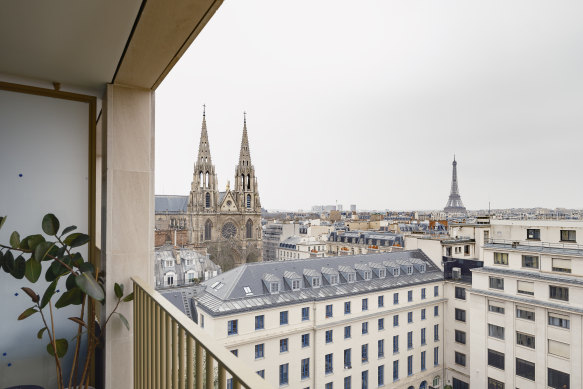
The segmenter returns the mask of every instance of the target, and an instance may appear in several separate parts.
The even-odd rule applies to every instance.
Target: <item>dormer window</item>
[[[386,276],[386,269],[379,269],[379,278],[385,278]]]
[[[278,293],[279,291],[279,283],[277,282],[271,282],[270,285],[270,293]]]
[[[348,276],[348,282],[351,283],[355,281],[355,273],[349,273]]]
[[[400,275],[400,269],[398,268],[393,268],[393,276],[396,277]]]
[[[299,280],[295,279],[297,280],[292,280],[292,290],[294,290],[295,291],[300,289],[300,280]]]
[[[408,275],[412,275],[413,273],[413,267],[412,265],[408,265],[406,269],[407,269],[407,273]]]
[[[330,284],[333,285],[338,284],[338,275],[331,275],[330,278]]]
[[[426,264],[421,264],[420,267],[420,273],[424,273],[426,270]]]
[[[320,287],[320,278],[314,277],[316,278],[312,278],[312,287]]]
[[[170,267],[174,266],[174,261],[172,260],[166,260],[165,263],[165,267]]]
[[[371,279],[371,271],[364,271],[363,274],[363,278],[364,280],[368,280]]]

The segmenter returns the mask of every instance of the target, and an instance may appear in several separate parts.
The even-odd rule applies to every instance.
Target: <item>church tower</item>
[[[190,194],[187,208],[189,214],[216,214],[219,196],[218,195],[217,179],[214,166],[212,162],[207,130],[206,117],[205,109],[203,109],[203,116],[200,140],[197,160],[195,162]],[[205,240],[205,232],[207,235],[206,240],[209,240],[212,226],[199,225],[200,223],[195,222],[191,224],[191,242],[200,242]]]
[[[245,213],[255,213],[261,211],[261,207],[255,174],[254,166],[252,165],[251,160],[246,123],[246,113],[244,113],[244,123],[241,144],[239,160],[235,173],[235,190],[237,199],[237,203],[240,209]]]

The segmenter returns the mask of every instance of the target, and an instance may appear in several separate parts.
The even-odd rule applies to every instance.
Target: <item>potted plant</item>
[[[89,383],[89,370],[94,358],[95,350],[102,338],[110,320],[115,313],[129,330],[128,321],[122,314],[116,311],[120,303],[133,301],[133,293],[124,295],[123,285],[115,284],[114,288],[117,304],[101,324],[97,318],[96,311],[98,304],[103,304],[105,300],[104,284],[102,274],[76,250],[80,247],[86,245],[90,239],[86,234],[75,232],[77,226],[70,226],[60,231],[60,222],[54,214],[46,214],[42,220],[42,230],[48,239],[40,233],[21,238],[19,233],[15,231],[10,235],[9,244],[0,244],[0,267],[16,279],[26,279],[35,284],[40,278],[44,268],[44,278],[49,284],[43,292],[39,293],[28,287],[21,288],[30,298],[33,305],[21,313],[17,320],[23,320],[34,315],[41,320],[41,327],[36,335],[39,339],[48,338],[47,351],[54,358],[59,389],[65,388],[62,359],[70,348],[69,342],[74,343],[74,354],[67,387],[87,388]],[[55,338],[55,319],[59,309],[72,305],[79,306],[79,316],[67,318],[77,324],[77,330],[73,339]],[[61,279],[65,279],[66,291],[53,303],[58,283]],[[81,355],[81,339],[86,339],[85,355]],[[6,217],[0,217],[0,230],[6,221]]]

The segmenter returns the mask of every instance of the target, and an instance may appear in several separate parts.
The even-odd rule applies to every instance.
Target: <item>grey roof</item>
[[[279,282],[280,279],[276,276],[272,274],[268,273],[265,273],[262,278],[264,281],[271,282]]]
[[[218,204],[221,204],[227,192],[219,192],[219,197]]]
[[[291,279],[298,279],[302,277],[295,272],[293,271],[284,271],[283,276],[284,278]]]
[[[583,256],[583,249],[581,248],[558,247],[550,245],[538,245],[518,244],[514,245],[511,243],[487,243],[482,247],[490,249],[510,251],[519,251],[528,252],[543,253],[561,255],[579,256]]]
[[[263,262],[245,264],[202,283],[196,298],[198,308],[214,316],[225,315],[245,311],[318,300],[342,297],[427,283],[443,280],[443,272],[420,250],[404,251],[362,255],[316,258],[301,260]],[[411,275],[402,273],[396,277],[378,278],[374,273],[370,280],[359,280],[349,283],[342,280],[338,284],[313,287],[303,279],[299,291],[281,290],[277,293],[269,293],[263,286],[262,278],[267,273],[281,278],[287,271],[299,274],[315,274],[320,275],[323,268],[330,268],[353,272],[356,264],[368,264],[372,262],[380,264],[397,262],[409,263],[421,262],[426,264],[426,272],[422,273],[415,269]],[[217,290],[210,287],[217,282],[225,283],[225,287]],[[244,287],[248,287],[254,295],[251,296],[246,294]]]
[[[474,268],[470,270],[473,272],[479,272],[492,273],[532,279],[556,283],[560,283],[583,286],[583,279],[580,277],[557,275],[546,273],[542,273],[535,271],[527,271],[493,267],[483,267],[479,268]]]
[[[320,272],[319,272],[314,269],[305,269],[304,268],[303,273],[305,276],[315,277],[320,276]]]
[[[321,273],[323,274],[338,275],[339,273],[340,272],[336,269],[328,267],[322,267],[321,269]]]
[[[187,209],[188,202],[189,196],[162,195],[155,195],[155,213],[173,213],[177,214],[182,213],[186,213]]]
[[[339,272],[348,273],[355,273],[356,271],[353,267],[349,266],[339,265],[338,268]]]

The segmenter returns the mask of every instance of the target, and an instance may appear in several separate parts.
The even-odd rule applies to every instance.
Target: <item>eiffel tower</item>
[[[444,209],[445,212],[450,213],[466,213],[466,209],[463,204],[460,196],[459,191],[457,180],[457,164],[454,154],[452,177],[451,190],[448,201]]]

